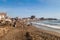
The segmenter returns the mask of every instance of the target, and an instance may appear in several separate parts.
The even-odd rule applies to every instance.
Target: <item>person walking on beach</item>
[[[29,33],[30,32],[26,32],[26,36],[25,34],[26,40],[32,40],[32,38]]]

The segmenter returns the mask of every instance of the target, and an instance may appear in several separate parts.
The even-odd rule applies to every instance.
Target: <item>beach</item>
[[[7,25],[5,25],[2,27],[0,27],[0,32],[1,30],[0,35],[1,33],[0,38],[0,40],[26,40],[27,37],[25,36],[27,31],[28,32],[29,32],[30,37],[32,37],[32,40],[60,40],[60,33],[59,33],[52,31],[45,30],[41,28],[38,28],[34,26],[30,25],[26,25],[26,22],[20,21],[22,22],[17,22],[16,26],[17,25],[16,27],[15,27]]]

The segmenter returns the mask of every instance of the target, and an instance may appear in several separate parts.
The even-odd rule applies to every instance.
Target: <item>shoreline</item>
[[[50,34],[59,36],[60,38],[60,33],[54,32],[56,31],[51,31],[40,28],[38,28],[35,26],[33,27],[35,27],[40,31],[42,31],[46,33],[50,33]]]
[[[32,34],[36,36],[36,35],[39,35],[45,37],[43,38],[45,40],[44,38],[47,37],[48,40],[56,40],[56,39],[60,39],[60,33],[54,32],[53,31],[43,30],[44,29],[36,28],[35,26],[30,26],[30,27],[33,27],[33,29],[30,28],[30,29],[27,30],[30,30],[29,32]],[[31,30],[33,30],[34,29],[34,31],[32,32]],[[30,32],[31,31],[31,32]],[[49,39],[48,38],[49,38]]]
[[[4,30],[7,30],[6,31],[7,32],[2,36],[0,36],[0,40],[15,40],[13,39],[18,40],[25,40],[26,39],[25,34],[26,36],[26,32],[30,32],[29,33],[33,40],[60,40],[60,33],[50,31],[39,28],[35,27],[37,26],[30,25],[26,25],[26,22],[20,21],[22,22],[17,22],[17,26],[16,27],[10,26],[11,27],[7,26],[5,27],[1,29],[3,29],[2,31],[4,32],[1,32],[1,34],[4,33],[5,31]],[[4,28],[8,28],[6,29]]]
[[[33,23],[32,24],[32,25],[38,28],[45,30],[56,32],[60,33],[60,29],[58,29],[54,27],[51,26],[51,28],[48,24],[48,26],[39,24]]]

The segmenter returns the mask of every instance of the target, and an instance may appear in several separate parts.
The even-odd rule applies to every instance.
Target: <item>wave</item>
[[[60,29],[60,26],[48,25],[50,24],[39,23],[33,22],[33,24],[38,25],[40,25],[52,28],[59,29]]]

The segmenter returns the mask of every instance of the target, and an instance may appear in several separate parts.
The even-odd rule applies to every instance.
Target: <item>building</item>
[[[6,13],[0,13],[0,20],[5,19],[7,15]]]

